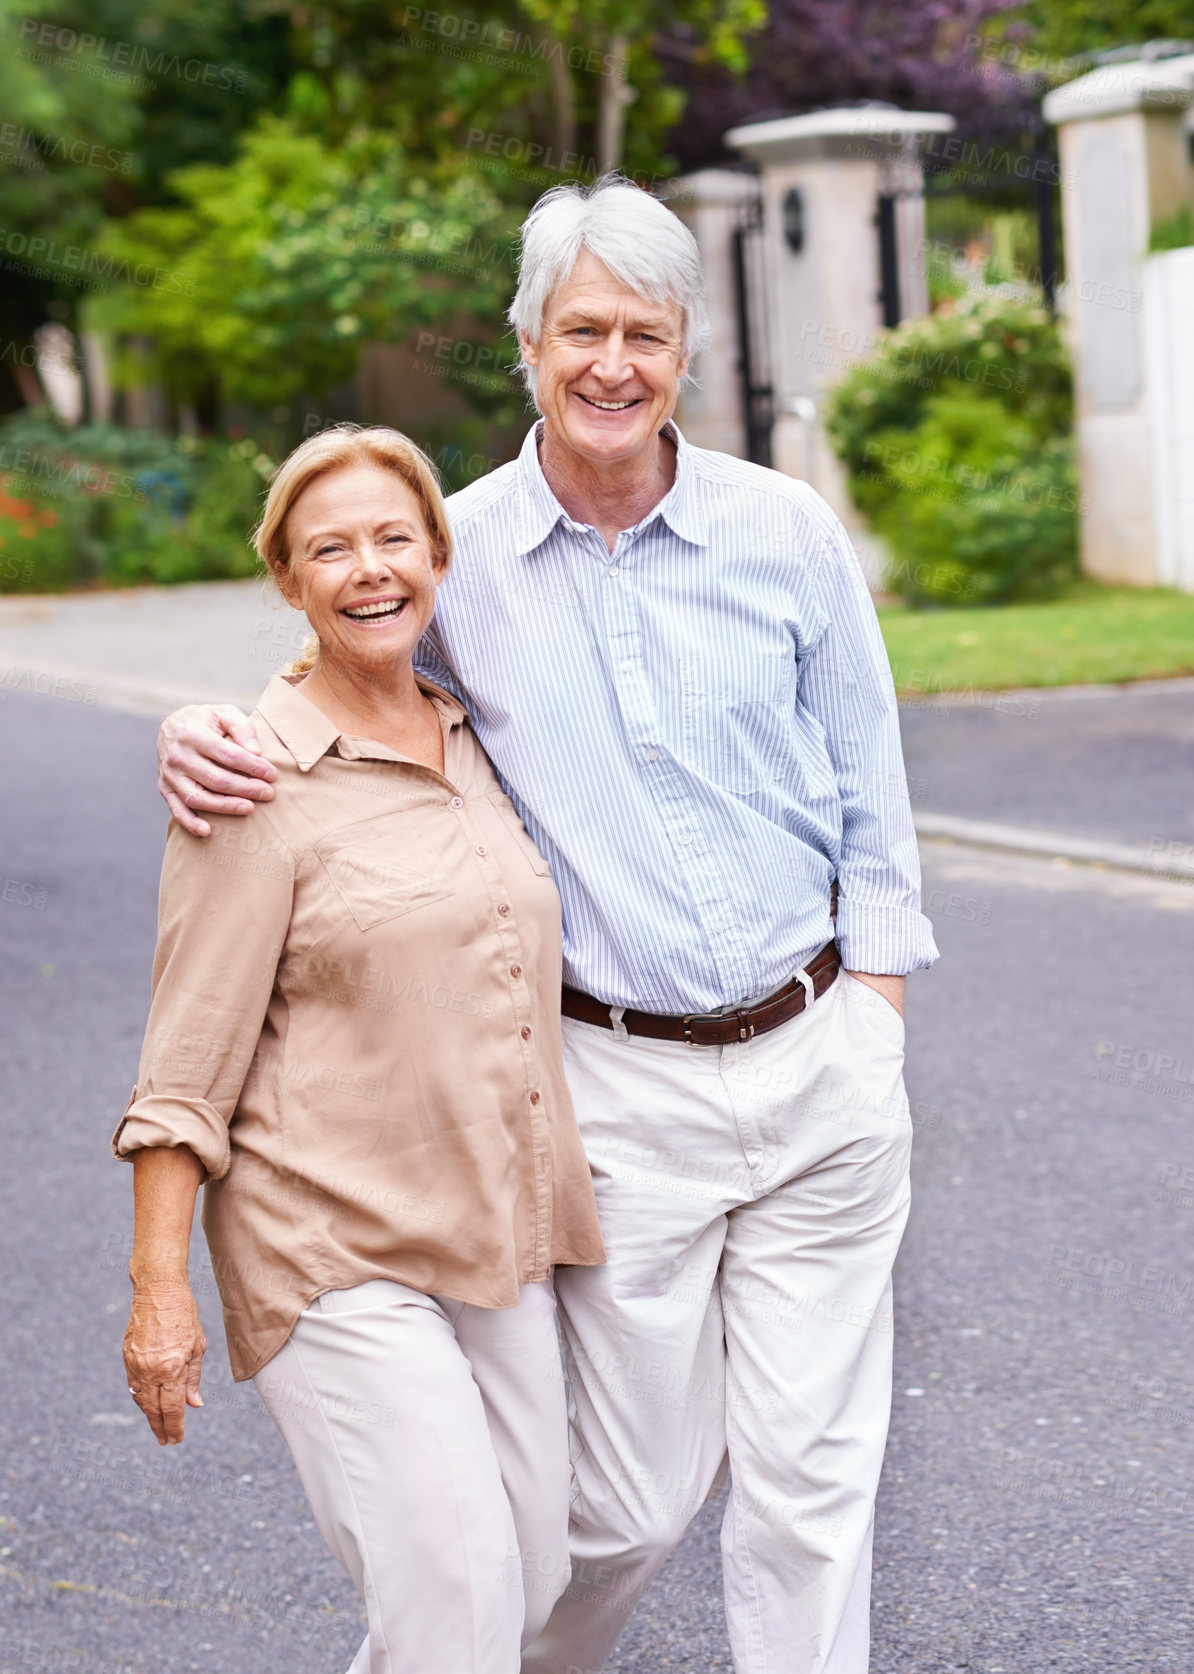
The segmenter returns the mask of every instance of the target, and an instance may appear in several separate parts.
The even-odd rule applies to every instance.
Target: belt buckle
[[[702,1042],[692,1039],[691,1023],[705,1021],[724,1023],[736,1017],[738,1025],[738,1041],[743,1042],[754,1037],[755,1030],[753,1023],[745,1021],[748,1015],[746,1010],[741,1008],[735,1013],[724,1012],[700,1014],[685,1014],[682,1018],[684,1044],[689,1047],[699,1048],[708,1045],[721,1044],[716,1042]]]
[[[695,1014],[685,1014],[682,1018],[684,1044],[688,1047],[697,1048],[715,1043],[702,1042],[692,1039],[691,1026],[694,1022],[714,1020],[716,1014]]]

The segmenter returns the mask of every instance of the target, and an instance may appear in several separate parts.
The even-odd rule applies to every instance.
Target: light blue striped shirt
[[[571,521],[546,483],[538,458],[536,425],[517,458],[449,499],[456,554],[418,658],[420,668],[459,695],[505,787],[553,871],[564,904],[565,980],[607,1003],[671,1014],[721,1009],[778,988],[830,937],[829,884],[839,879],[837,934],[847,968],[896,974],[929,965],[936,956],[930,925],[919,909],[919,866],[887,656],[860,569],[841,524],[809,486],[770,470],[688,445],[671,425],[678,452],[675,485],[610,551],[596,529]]]

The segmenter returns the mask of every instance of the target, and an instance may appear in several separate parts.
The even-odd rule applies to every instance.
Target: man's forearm
[[[891,1004],[898,1013],[903,1017],[906,978],[902,976],[854,971],[847,972],[859,981],[872,988]]]

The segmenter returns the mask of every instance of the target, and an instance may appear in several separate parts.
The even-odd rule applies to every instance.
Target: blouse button
[[[486,846],[482,844],[477,844],[474,851],[480,856],[487,856],[488,850]]]
[[[521,977],[522,973],[522,967],[517,964],[510,966],[510,974],[512,978],[517,979]]]
[[[454,808],[460,808],[464,806],[463,799],[458,796],[453,796],[450,801],[450,806]]]
[[[523,1040],[527,1040],[531,1038],[532,1030],[528,1025],[521,1028],[521,1037]]]
[[[503,903],[498,906],[497,910],[500,915],[504,916],[508,915],[511,910],[509,904]]]
[[[537,1090],[531,1092],[529,1096],[530,1102],[532,1106],[537,1105],[540,1101],[541,1094]]]

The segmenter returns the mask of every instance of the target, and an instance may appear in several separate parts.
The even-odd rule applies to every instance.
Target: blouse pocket
[[[535,873],[541,876],[552,877],[550,866],[527,831],[511,798],[502,791],[490,791],[487,798],[498,810],[506,827],[510,830],[517,844]]]
[[[417,866],[408,861],[402,853],[416,833],[391,819],[370,831],[357,829],[341,836],[326,839],[316,846],[316,852],[326,874],[359,929],[363,931],[453,895],[447,876],[421,859]],[[422,847],[428,847],[424,830]]]

